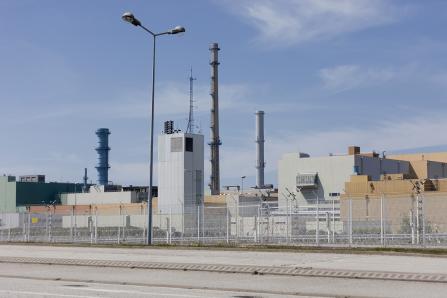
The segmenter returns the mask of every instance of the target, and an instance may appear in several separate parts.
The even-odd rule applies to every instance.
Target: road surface
[[[0,245],[0,297],[246,297],[441,297],[445,297],[447,292],[447,280],[441,278],[447,275],[447,258],[410,256],[277,252],[236,251],[179,249],[138,249],[35,246],[13,245]],[[323,277],[316,275],[268,274],[258,274],[254,271],[231,273],[218,271],[226,266],[240,266],[236,268],[275,268],[284,269],[303,268],[317,272],[367,272],[371,277],[353,278],[349,275],[334,277]],[[141,264],[158,264],[162,269],[141,269],[133,265]],[[163,265],[188,265],[189,270],[175,269],[165,270]],[[399,276],[419,276],[421,281],[411,281],[399,280]],[[439,277],[422,281],[424,276]],[[201,270],[212,265],[216,270]],[[85,260],[92,261],[86,265]]]

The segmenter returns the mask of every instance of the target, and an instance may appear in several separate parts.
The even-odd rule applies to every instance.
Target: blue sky
[[[316,155],[344,153],[348,145],[359,145],[365,150],[388,151],[447,150],[447,135],[441,131],[447,126],[445,95],[447,91],[447,42],[445,37],[447,2],[439,0],[416,1],[404,0],[278,0],[114,1],[0,0],[0,103],[0,173],[15,174],[44,173],[53,181],[81,181],[84,166],[89,169],[91,180],[96,181],[96,138],[94,131],[101,126],[111,128],[111,181],[122,184],[148,184],[149,104],[151,73],[151,39],[142,31],[123,22],[120,17],[124,11],[132,11],[147,27],[159,32],[181,24],[188,29],[183,36],[163,36],[158,43],[157,72],[156,134],[161,132],[163,120],[175,120],[179,129],[185,129],[188,110],[188,72],[192,65],[196,78],[196,119],[207,139],[209,134],[209,42],[220,42],[220,83],[222,184],[238,184],[241,175],[247,175],[247,185],[254,184],[255,169],[254,112],[258,109],[266,111],[266,182],[276,183],[276,164],[282,153],[300,151]]]

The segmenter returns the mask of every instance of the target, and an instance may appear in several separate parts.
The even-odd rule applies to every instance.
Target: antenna
[[[187,126],[186,133],[194,133],[194,126],[195,128],[194,121],[194,112],[193,114],[194,106],[194,102],[193,85],[193,81],[197,79],[193,77],[192,71],[192,67],[191,66],[190,73],[189,81],[190,87],[190,94],[189,113],[188,124]]]

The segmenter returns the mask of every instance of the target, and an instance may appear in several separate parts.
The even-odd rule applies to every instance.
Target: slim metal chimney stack
[[[85,194],[87,191],[88,179],[87,172],[87,168],[85,168],[83,180],[83,190],[82,190]]]
[[[218,51],[221,49],[218,47],[218,43],[212,43],[209,49],[211,53],[210,66],[211,64],[211,84],[210,93],[212,102],[211,103],[211,124],[210,122],[211,133],[210,135],[211,139],[209,144],[211,153],[211,171],[210,184],[209,184],[212,196],[220,193],[220,180],[219,157],[219,147],[221,144],[219,133],[219,124],[218,91]]]
[[[256,188],[264,188],[264,167],[265,169],[264,152],[264,111],[256,111],[255,116],[256,114],[256,167],[257,171],[256,182]]]
[[[98,136],[98,146],[96,150],[98,154],[98,164],[96,168],[98,172],[98,185],[108,185],[108,171],[110,167],[109,164],[109,153],[110,149],[109,144],[109,137],[110,133],[109,129],[105,128],[101,128],[96,131],[96,135]]]

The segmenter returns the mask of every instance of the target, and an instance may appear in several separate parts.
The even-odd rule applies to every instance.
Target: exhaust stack
[[[264,188],[264,167],[265,169],[264,152],[264,111],[256,111],[255,116],[256,114],[256,167],[257,171],[256,180],[256,188]]]
[[[211,139],[209,145],[210,145],[211,157],[210,159],[211,163],[211,175],[209,184],[212,195],[216,195],[220,193],[220,178],[219,155],[219,147],[221,144],[219,133],[219,128],[218,85],[218,65],[220,64],[218,61],[218,51],[221,49],[218,47],[218,43],[212,43],[209,48],[211,56],[210,62],[211,68],[211,84],[210,93],[212,102],[211,103],[211,124],[210,122],[211,133],[210,135]]]
[[[109,144],[109,137],[110,133],[109,129],[105,128],[101,128],[96,131],[96,135],[98,136],[98,146],[95,150],[97,151],[98,155],[98,164],[96,168],[98,172],[98,185],[108,185],[109,180],[108,179],[108,171],[110,167],[109,164],[109,153],[110,149]]]

